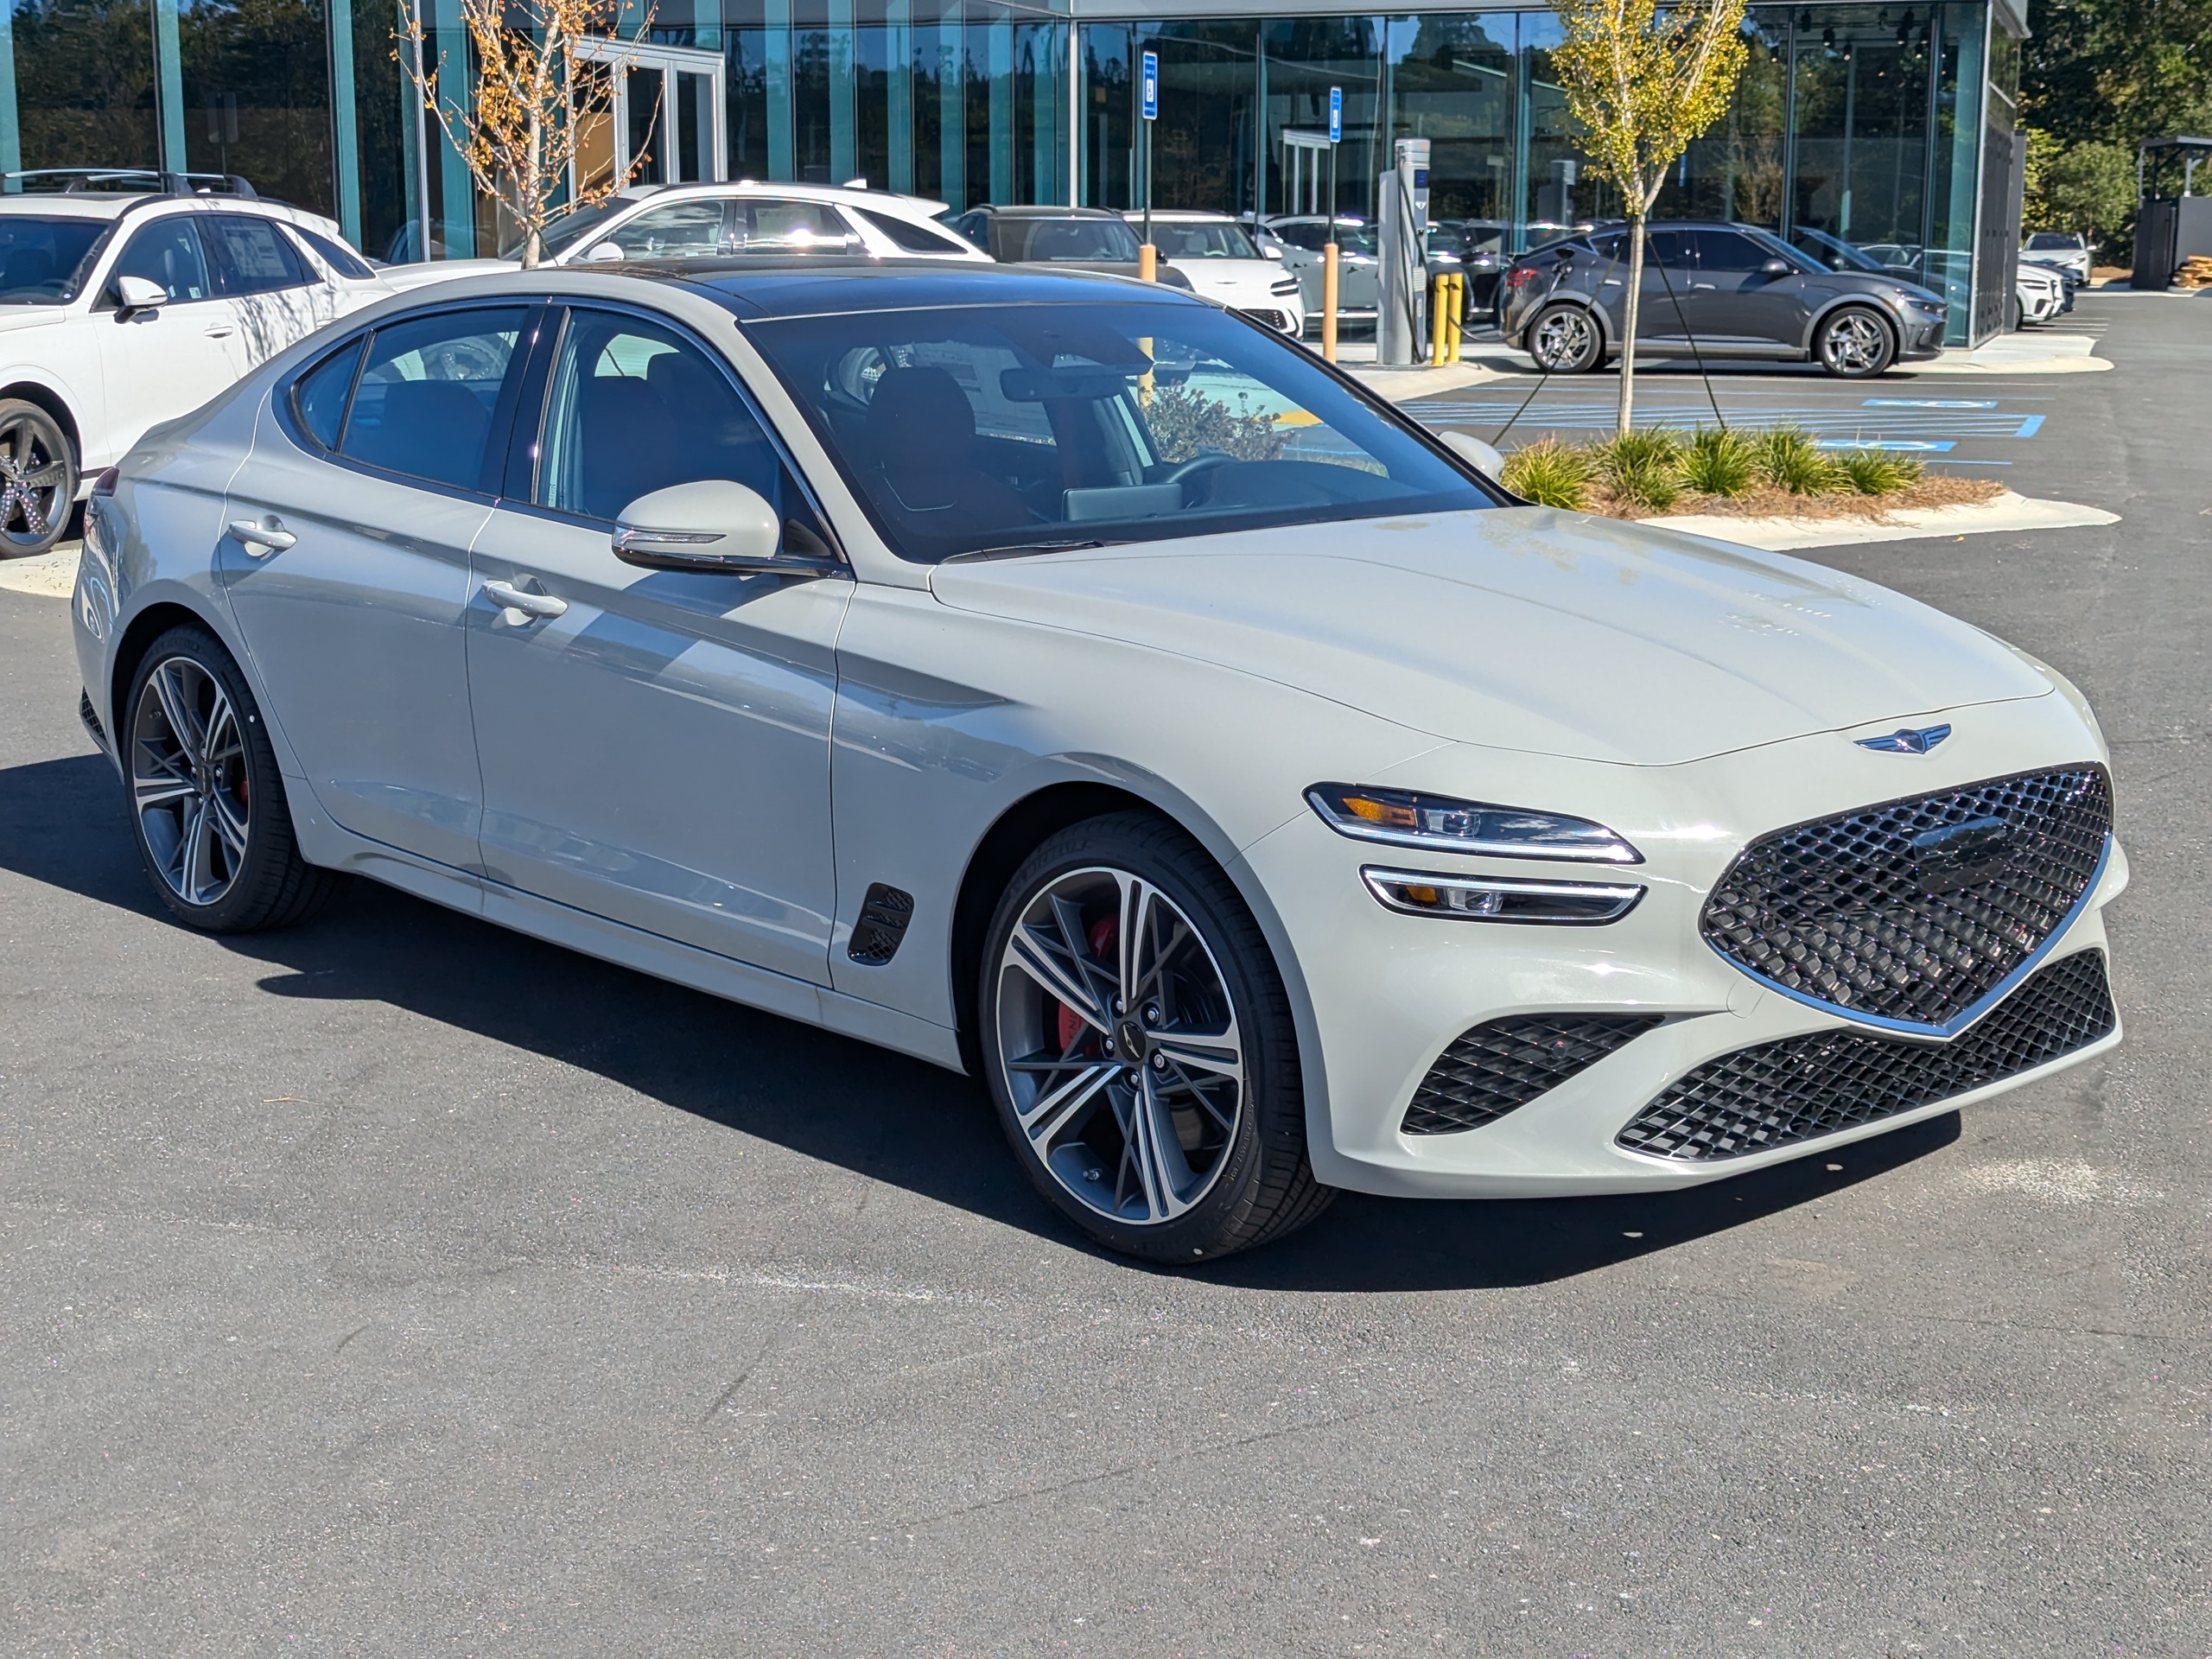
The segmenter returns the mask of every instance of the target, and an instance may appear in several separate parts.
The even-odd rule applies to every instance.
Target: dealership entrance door
[[[639,42],[594,40],[579,46],[579,56],[613,78],[611,111],[578,130],[575,168],[585,188],[635,168],[629,182],[643,185],[724,180],[727,175],[725,57],[720,53]]]

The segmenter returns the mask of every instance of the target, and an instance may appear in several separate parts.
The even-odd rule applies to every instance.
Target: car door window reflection
[[[339,450],[348,458],[433,482],[471,490],[480,487],[492,417],[527,313],[521,307],[456,312],[404,320],[376,333],[346,421]]]
[[[811,510],[760,421],[728,378],[702,351],[671,331],[632,316],[580,308],[570,312],[552,375],[538,473],[537,499],[543,506],[599,520],[613,521],[631,501],[658,489],[703,480],[730,480],[757,492],[774,507],[791,537],[797,526],[810,554],[824,545]]]
[[[206,258],[193,219],[179,214],[145,226],[133,236],[113,268],[112,278],[135,276],[162,286],[172,304],[207,300],[214,294]]]
[[[1766,263],[1777,256],[1745,236],[1733,232],[1705,230],[1695,232],[1700,268],[1707,273],[1745,274],[1760,271]]]
[[[626,259],[709,257],[722,249],[723,204],[718,200],[679,202],[641,214],[608,234],[605,239],[620,247]]]
[[[270,221],[238,214],[218,213],[206,216],[215,253],[218,276],[225,292],[234,296],[272,291],[304,285],[310,278],[302,260]]]

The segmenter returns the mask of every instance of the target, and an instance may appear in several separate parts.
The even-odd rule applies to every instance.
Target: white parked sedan
[[[95,490],[73,609],[88,728],[115,759],[154,890],[189,925],[235,931],[296,921],[350,870],[555,942],[978,1076],[1039,1191],[1103,1244],[1168,1262],[1214,1257],[1300,1225],[1338,1188],[1453,1198],[1678,1188],[1826,1149],[2009,1090],[2118,1042],[2101,909],[2123,885],[2104,741],[2078,692],[2037,660],[1903,596],[1801,560],[1515,503],[1442,443],[1280,337],[1191,296],[1109,277],[1008,268],[813,266],[501,275],[392,301],[271,361],[229,397],[133,451]]]
[[[173,175],[74,172],[14,175],[34,188],[0,196],[0,554],[41,553],[61,536],[81,485],[122,454],[152,425],[190,410],[318,326],[392,292],[344,242],[334,222],[252,194],[239,181]]]
[[[1303,335],[1306,312],[1300,277],[1285,268],[1282,247],[1272,242],[1262,249],[1248,227],[1228,215],[1187,211],[1162,211],[1150,215],[1152,240],[1160,259],[1188,278],[1195,293],[1295,338]],[[1139,212],[1125,215],[1133,227],[1141,226],[1146,217]]]

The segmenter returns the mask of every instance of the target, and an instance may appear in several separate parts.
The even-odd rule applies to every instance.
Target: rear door
[[[239,327],[232,340],[239,377],[337,315],[335,296],[321,272],[308,263],[273,221],[262,216],[217,210],[202,215],[201,230],[209,247],[218,285],[236,308]]]
[[[474,869],[482,795],[469,708],[464,625],[469,547],[489,515],[532,310],[512,302],[403,315],[319,361],[264,407],[253,454],[231,486],[222,570],[235,616],[269,693],[268,712],[302,763],[315,799],[334,822],[356,834],[461,869]]]

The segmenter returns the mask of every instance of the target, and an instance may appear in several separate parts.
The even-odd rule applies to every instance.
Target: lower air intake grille
[[[1801,1142],[1932,1103],[2011,1077],[2088,1046],[2112,1033],[2117,1021],[2101,952],[2088,950],[2040,969],[1969,1031],[1946,1043],[1920,1042],[1836,1031],[1816,1033],[1746,1048],[1704,1065],[1679,1079],[1618,1134],[1617,1144],[1628,1150],[1686,1161],[1726,1160]]]
[[[1281,332],[1288,332],[1288,317],[1280,309],[1262,308],[1243,309],[1243,315],[1264,326]]]
[[[1490,1022],[1466,1032],[1446,1049],[1415,1091],[1402,1128],[1410,1136],[1447,1134],[1475,1129],[1532,1101],[1661,1022],[1660,1016],[1548,1014],[1516,1017]]]

